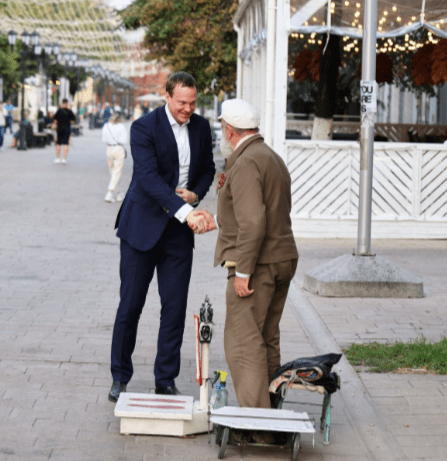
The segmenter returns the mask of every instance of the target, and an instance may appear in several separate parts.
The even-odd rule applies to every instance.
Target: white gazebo
[[[241,0],[234,21],[238,37],[237,96],[250,101],[261,113],[261,129],[266,141],[284,158],[292,177],[293,206],[292,215],[295,235],[301,237],[355,237],[357,229],[359,194],[360,148],[358,142],[291,140],[285,138],[286,126],[288,75],[288,42],[290,34],[296,34],[304,40],[313,40],[316,34],[335,34],[343,36],[347,45],[363,37],[363,2],[356,0]],[[372,238],[445,238],[447,231],[447,144],[397,143],[374,143],[373,193],[372,198]],[[387,38],[391,44],[393,37],[405,35],[423,27],[429,30],[429,40],[435,43],[438,38],[447,38],[447,8],[445,0],[397,0],[393,2],[378,0],[378,19],[377,38]],[[413,50],[422,45],[408,41],[408,49]]]

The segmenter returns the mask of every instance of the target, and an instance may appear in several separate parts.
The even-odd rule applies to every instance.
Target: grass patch
[[[423,336],[410,343],[396,342],[392,344],[381,344],[376,342],[368,344],[351,344],[344,352],[349,362],[354,366],[364,366],[368,367],[370,372],[383,373],[405,369],[430,371],[439,374],[447,374],[447,338],[444,337],[439,343],[428,342]]]

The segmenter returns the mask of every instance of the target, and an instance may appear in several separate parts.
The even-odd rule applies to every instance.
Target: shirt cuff
[[[252,275],[250,274],[244,274],[237,271],[235,271],[235,275],[240,278],[248,278]]]
[[[190,204],[186,203],[173,215],[182,223],[186,222],[186,218],[190,212],[194,210],[194,209]]]
[[[214,219],[216,226],[216,230],[219,230],[219,227],[217,219],[217,214],[214,215]]]

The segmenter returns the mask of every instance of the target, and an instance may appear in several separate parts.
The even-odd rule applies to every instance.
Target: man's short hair
[[[172,98],[174,91],[175,87],[179,84],[184,87],[194,88],[198,91],[197,83],[193,76],[183,71],[179,71],[168,75],[166,83],[166,91]]]
[[[68,99],[64,98],[62,101],[62,104],[68,104],[69,100],[68,102]]]

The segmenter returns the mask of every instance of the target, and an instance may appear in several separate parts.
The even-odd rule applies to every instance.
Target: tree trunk
[[[418,91],[417,94],[417,105],[416,110],[417,114],[416,123],[418,125],[422,123],[422,91]]]
[[[324,54],[322,54],[319,86],[318,91],[318,96],[316,101],[315,116],[312,135],[312,140],[323,139],[332,139],[333,116],[335,111],[336,103],[336,86],[338,74],[338,70],[340,63],[340,55],[339,44],[340,36],[331,35]]]
[[[325,118],[315,117],[313,124],[313,128],[311,140],[331,140],[333,131],[333,118]]]
[[[425,97],[425,124],[430,124],[430,109],[431,97],[426,94]]]

